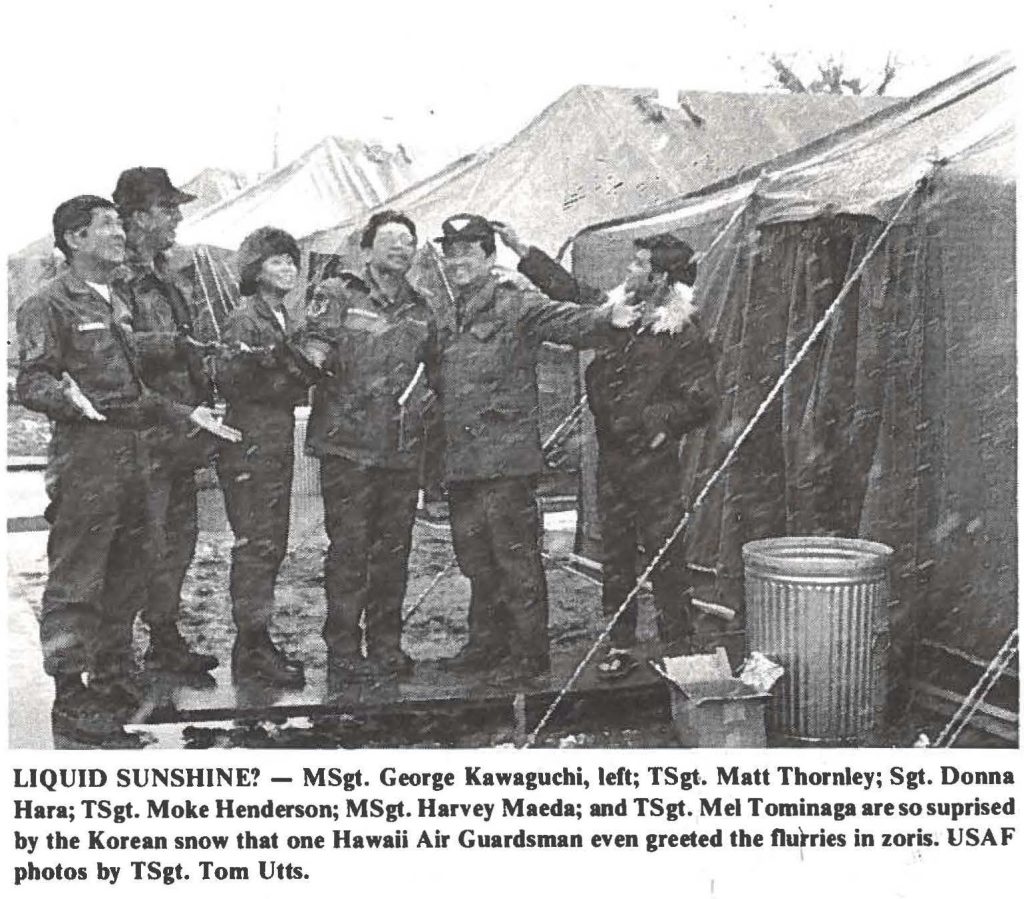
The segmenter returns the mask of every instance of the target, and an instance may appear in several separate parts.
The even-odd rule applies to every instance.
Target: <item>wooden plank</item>
[[[280,691],[253,684],[233,684],[227,660],[201,685],[188,686],[171,679],[151,678],[146,686],[146,700],[137,721],[155,723],[237,720],[274,720],[345,712],[356,716],[417,714],[446,707],[478,708],[503,707],[507,711],[518,693],[533,707],[547,703],[557,695],[587,647],[552,653],[552,674],[524,683],[507,684],[490,682],[486,673],[449,672],[435,661],[421,661],[410,676],[374,685],[354,684],[340,690],[329,689],[322,668],[307,671],[307,686],[300,690]],[[631,676],[620,681],[605,681],[597,676],[595,664],[587,667],[573,689],[573,696],[594,698],[628,696],[640,699],[665,693],[665,688],[645,664],[638,667]],[[660,655],[659,647],[646,645],[637,656],[654,657]]]

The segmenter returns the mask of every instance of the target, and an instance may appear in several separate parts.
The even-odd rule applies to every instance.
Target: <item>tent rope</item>
[[[455,564],[456,560],[454,555],[447,563],[434,577],[429,584],[421,593],[406,612],[403,613],[402,622],[404,624],[409,621],[421,605],[445,576],[451,571]]]
[[[527,739],[523,748],[532,748],[539,734],[549,722],[555,711],[578,680],[583,671],[593,658],[629,605],[639,593],[643,583],[649,579],[669,549],[688,525],[694,513],[703,503],[713,487],[736,457],[741,447],[795,370],[807,355],[871,260],[880,248],[906,208],[927,183],[929,176],[925,175],[906,193],[897,209],[793,358],[777,380],[748,423],[727,452],[723,460],[707,480],[691,506],[681,518],[668,538],[655,554],[604,629],[574,670]]]
[[[231,294],[226,285],[222,280],[217,268],[215,260],[207,248],[204,248],[204,252],[211,271],[218,294],[219,300],[224,307],[225,311],[230,311],[229,301],[231,300]]]
[[[1018,628],[1014,628],[972,689],[935,741],[934,748],[948,748],[952,746],[979,708],[1007,668],[1018,651]]]
[[[213,327],[218,344],[222,342],[222,335],[215,311],[206,286],[204,277],[197,250],[193,247],[192,252],[193,264],[198,282],[204,298],[205,304],[210,314]]]

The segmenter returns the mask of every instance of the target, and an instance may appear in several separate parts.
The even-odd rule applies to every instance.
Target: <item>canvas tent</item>
[[[630,214],[700,188],[808,142],[892,103],[888,98],[781,94],[683,93],[671,109],[653,105],[654,90],[612,88],[581,85],[566,92],[509,141],[437,180],[391,198],[387,204],[409,213],[425,236],[436,236],[445,217],[468,211],[516,224],[523,237],[552,252],[582,227],[616,216]],[[365,218],[362,214],[308,237],[306,244],[313,252],[336,253]]]
[[[751,173],[637,217],[590,228],[573,243],[573,268],[580,280],[606,288],[618,283],[637,237],[670,230],[699,249],[722,237],[702,264],[696,288],[706,326],[719,352],[720,406],[713,424],[684,442],[684,493],[691,501],[902,203],[904,210],[807,357],[792,375],[691,523],[685,536],[690,562],[716,570],[720,602],[742,605],[741,544],[760,537],[823,533],[877,539],[894,547],[893,618],[896,674],[915,673],[929,688],[965,693],[1015,624],[1017,613],[1014,122],[1011,61],[999,56],[771,165],[767,176]],[[595,555],[599,549],[591,447],[585,462],[582,550]]]
[[[188,218],[193,218],[238,194],[247,186],[246,178],[241,174],[225,169],[209,167],[204,169],[182,187],[187,192],[197,197],[183,209]]]
[[[362,213],[410,184],[414,180],[411,162],[401,148],[393,152],[359,141],[329,136],[289,164],[274,171],[237,195],[189,219],[179,230],[179,240],[185,244],[203,244],[236,249],[244,237],[259,227],[269,225],[281,228],[299,237]]]

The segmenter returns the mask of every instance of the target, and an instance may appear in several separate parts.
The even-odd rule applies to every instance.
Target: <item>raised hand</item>
[[[641,313],[638,307],[624,303],[616,302],[609,304],[610,314],[610,322],[612,326],[617,329],[627,329],[633,327],[640,319]]]
[[[507,246],[521,258],[528,252],[529,247],[519,237],[513,226],[502,222],[495,221],[490,223],[496,233]]]

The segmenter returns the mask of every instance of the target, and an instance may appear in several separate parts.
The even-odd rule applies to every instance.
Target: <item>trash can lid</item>
[[[878,576],[888,571],[893,550],[885,544],[859,539],[811,536],[792,536],[765,539],[749,542],[742,547],[744,564],[762,573],[795,576]]]

